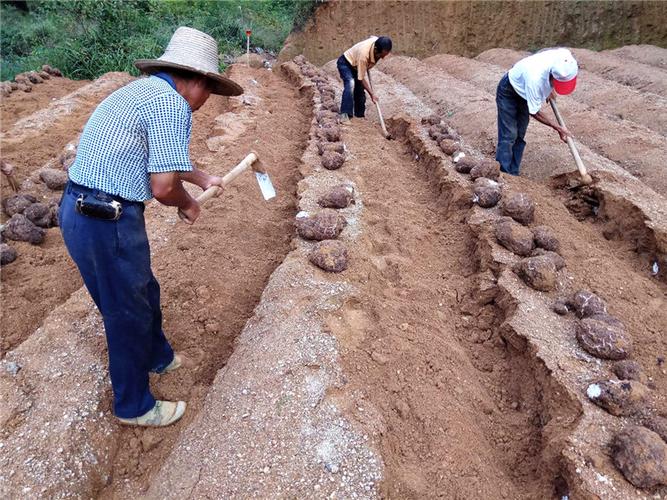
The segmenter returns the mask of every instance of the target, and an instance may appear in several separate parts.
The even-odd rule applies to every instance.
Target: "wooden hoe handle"
[[[567,143],[574,159],[578,169],[581,177],[584,184],[590,184],[592,180],[585,167],[574,142],[570,136],[567,136]],[[555,116],[560,126],[564,128],[566,127],[562,117],[558,109],[555,99],[550,99],[550,103]]]
[[[374,101],[383,133],[383,134],[385,138],[389,138],[389,134],[386,128],[382,113],[379,105],[376,101],[375,103]],[[368,77],[369,85],[373,91],[374,93],[374,91],[371,79],[370,69],[368,69],[367,72]]]
[[[252,166],[253,163],[258,160],[256,153],[251,152],[238,164],[222,178],[223,186],[226,186],[247,169]],[[221,189],[217,186],[212,186],[199,195],[196,199],[199,204],[202,205],[209,200],[220,195]],[[183,220],[186,218],[179,208],[178,215]]]

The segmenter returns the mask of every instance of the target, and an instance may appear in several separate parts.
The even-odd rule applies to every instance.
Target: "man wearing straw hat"
[[[178,369],[183,361],[172,349],[163,332],[159,285],[151,270],[149,245],[144,223],[144,203],[154,197],[162,204],[177,207],[188,224],[194,223],[200,212],[199,204],[183,187],[183,180],[205,189],[215,185],[222,188],[221,178],[210,175],[192,166],[189,155],[192,112],[200,108],[212,93],[220,95],[239,95],[244,91],[239,85],[219,74],[217,42],[207,34],[183,26],[176,30],[165,52],[159,59],[135,61],[136,67],[152,76],[139,79],[112,93],[96,109],[85,126],[74,162],[69,170],[69,182],[63,195],[59,213],[61,229],[66,246],[103,318],[108,347],[109,369],[114,394],[113,411],[122,423],[143,426],[166,426],[179,420],[185,411],[186,402],[156,401],[149,388],[149,372],[164,373]]]

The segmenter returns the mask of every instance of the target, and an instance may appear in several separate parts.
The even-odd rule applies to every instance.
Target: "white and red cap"
[[[556,92],[561,95],[567,95],[573,92],[575,88],[578,71],[578,65],[576,61],[569,50],[563,49],[559,53],[552,67],[551,74],[553,77],[553,87]]]

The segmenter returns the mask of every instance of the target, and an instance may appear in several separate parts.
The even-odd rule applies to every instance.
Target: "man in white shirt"
[[[496,100],[498,112],[498,141],[496,159],[500,164],[501,171],[514,175],[519,175],[521,159],[526,144],[524,139],[530,116],[557,131],[564,142],[570,133],[541,111],[541,107],[544,102],[554,98],[556,94],[567,95],[575,90],[578,64],[569,50],[564,48],[544,50],[519,61],[502,78],[497,88]]]

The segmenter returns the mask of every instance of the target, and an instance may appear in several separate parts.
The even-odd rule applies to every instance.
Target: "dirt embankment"
[[[667,19],[667,3],[658,0],[641,2],[625,1],[567,2],[534,1],[527,2],[411,1],[390,1],[386,2],[341,0],[326,2],[320,6],[302,31],[290,35],[281,54],[282,61],[301,53],[319,65],[337,57],[348,47],[371,34],[392,36],[396,53],[422,58],[438,53],[452,53],[470,57],[492,47],[536,48],[559,45],[587,47],[598,50],[633,43],[648,43],[660,46],[667,44],[667,29],[665,24],[657,21]]]

